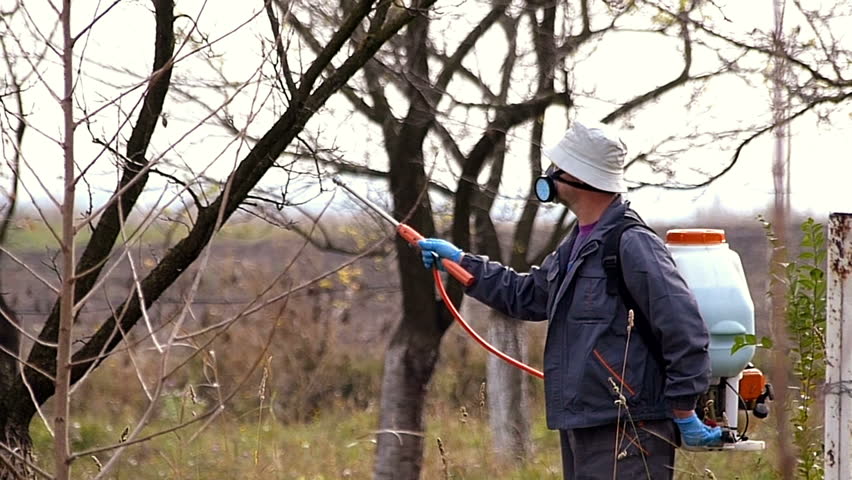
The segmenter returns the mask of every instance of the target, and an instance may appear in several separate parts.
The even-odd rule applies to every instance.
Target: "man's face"
[[[561,170],[553,164],[546,172],[547,176],[554,180],[554,184],[556,189],[556,200],[570,209],[572,203],[576,202],[578,194],[582,191],[574,187],[569,184],[565,183],[566,181],[584,183],[575,177]]]

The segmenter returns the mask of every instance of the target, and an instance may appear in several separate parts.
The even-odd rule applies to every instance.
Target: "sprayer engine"
[[[750,440],[748,436],[750,427],[753,427],[752,419],[765,419],[770,414],[767,402],[774,399],[774,391],[772,385],[766,382],[764,374],[750,363],[737,378],[724,378],[714,379],[707,393],[700,398],[697,410],[699,417],[708,425],[721,427],[723,432],[723,445],[719,447],[711,447],[707,450],[762,450],[766,447],[763,441]]]

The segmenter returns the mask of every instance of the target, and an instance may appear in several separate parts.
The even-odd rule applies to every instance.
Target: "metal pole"
[[[335,176],[336,177],[332,177],[332,181],[343,188],[348,192],[385,219],[398,228],[400,223],[386,211],[368,199],[353,190],[339,178]]]
[[[852,213],[834,213],[829,216],[828,241],[828,275],[826,343],[825,428],[825,480],[852,480],[852,396]]]

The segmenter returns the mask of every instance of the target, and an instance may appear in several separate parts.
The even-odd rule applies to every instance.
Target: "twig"
[[[268,335],[268,340],[260,354],[241,381],[226,395],[221,400],[215,407],[188,421],[179,425],[153,433],[149,435],[131,440],[126,440],[119,443],[104,447],[100,447],[74,453],[69,457],[69,461],[85,456],[123,448],[132,445],[146,442],[150,440],[179,430],[204,420],[208,420],[202,427],[203,430],[210,422],[224,410],[225,404],[231,400],[243,387],[248,381],[251,375],[261,362],[267,352],[272,340],[273,335]],[[194,439],[200,431],[190,438],[190,441]]]
[[[19,453],[17,448],[14,449],[2,442],[0,442],[0,447],[18,460],[26,464],[28,468],[35,472],[46,479],[53,480],[54,477],[41,469],[31,461],[27,459]],[[15,471],[17,470],[4,455],[0,455],[0,460]],[[24,474],[18,478],[27,478]]]
[[[55,294],[59,294],[59,288],[54,285],[48,280],[43,277],[36,272],[25,262],[17,257],[7,249],[4,247],[0,246],[0,251],[31,274],[35,278],[38,280]],[[55,346],[54,344],[49,346]]]
[[[448,480],[451,478],[449,472],[448,464],[448,460],[444,446],[442,441],[440,437],[437,437],[436,439],[442,464],[444,479]]]
[[[385,434],[391,434],[397,437],[397,438],[401,446],[403,443],[402,436],[404,435],[413,436],[421,438],[425,438],[425,434],[423,432],[419,432],[406,430],[383,429],[371,432],[376,435]]]
[[[622,368],[620,378],[621,385],[615,385],[615,382],[610,378],[609,380],[618,397],[616,401],[618,408],[616,427],[612,479],[617,480],[618,461],[621,455],[619,451],[624,440],[627,436],[626,426],[623,432],[622,429],[621,416],[623,408],[627,415],[629,423],[633,430],[635,439],[631,443],[635,441],[642,459],[646,474],[648,479],[652,479],[647,462],[646,451],[640,443],[638,432],[629,409],[626,397],[623,394],[628,354],[632,331],[634,327],[635,313],[633,309],[628,309],[627,322],[626,337]]]

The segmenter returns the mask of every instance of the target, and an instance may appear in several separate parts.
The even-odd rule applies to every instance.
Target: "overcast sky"
[[[791,203],[794,208],[820,217],[832,211],[852,211],[852,195],[848,194],[852,168],[849,145],[852,138],[852,106],[848,105],[831,116],[831,123],[817,123],[815,115],[806,115],[793,123],[791,147]],[[635,206],[649,219],[677,219],[693,216],[696,212],[718,207],[746,215],[764,212],[772,197],[772,135],[767,135],[744,148],[738,165],[708,189],[680,192],[650,188],[629,195]],[[621,33],[619,39],[601,43],[573,72],[579,83],[593,77],[597,95],[603,98],[616,98],[627,82],[647,81],[650,88],[672,77],[680,69],[679,55],[675,49],[667,56],[659,38]],[[765,114],[768,110],[769,90],[758,92],[741,84],[720,82],[710,85],[719,92],[688,113],[682,108],[690,91],[665,97],[672,109],[655,106],[637,114],[622,134],[631,152],[640,152],[662,132],[675,131],[686,124],[697,126],[731,120],[725,116],[744,108]],[[98,60],[115,59],[117,67],[148,71],[150,62],[150,31],[154,23],[147,3],[130,2],[111,11],[109,21],[99,24],[85,47],[87,55]],[[43,133],[29,130],[23,146],[30,166],[53,195],[61,191],[61,157],[57,146],[45,141],[45,136],[60,137],[58,107],[48,94],[27,92],[30,119]],[[331,118],[323,111],[321,121],[339,152],[352,158],[381,157],[380,137],[365,137],[360,129],[353,129],[350,117]],[[186,151],[198,157],[218,158],[213,170],[228,171],[247,149],[223,148],[225,135],[209,135],[191,139]],[[772,0],[751,0],[747,2],[726,2],[734,8],[727,11],[732,22],[754,26],[771,24]],[[232,15],[232,6],[211,1],[199,23],[207,30],[225,32],[247,19],[251,12],[247,9]],[[239,49],[240,42],[256,45],[258,32],[249,28],[220,45],[227,68],[238,69],[240,58],[249,64],[257,58]],[[712,146],[683,159],[700,168],[727,163],[731,156],[731,150],[714,150]],[[577,95],[575,113],[578,118],[600,118],[613,108],[612,104]],[[81,85],[90,101],[110,91],[97,77],[121,79],[126,85],[132,77],[102,73],[88,76]],[[558,142],[566,125],[562,112],[547,112],[545,144]],[[509,176],[502,187],[509,196],[523,193],[529,184],[530,176],[521,171]],[[97,197],[104,198],[116,183],[114,173],[93,177]],[[79,158],[92,158],[98,150],[85,131],[78,134]],[[47,197],[26,170],[23,178],[40,202]],[[157,128],[157,136],[177,138],[184,132],[179,126]],[[56,63],[42,73],[54,85],[60,85]],[[489,51],[479,48],[470,61],[485,63]],[[181,110],[172,103],[170,124],[179,125]],[[269,117],[256,120],[259,132],[269,125]],[[522,145],[527,130],[517,130],[513,135]],[[137,36],[120,30],[131,23]],[[91,2],[82,8],[94,8],[97,2]],[[698,55],[695,68],[700,68],[702,60]],[[90,16],[81,14],[76,17],[80,21]],[[205,164],[194,163],[194,168],[203,168]]]

